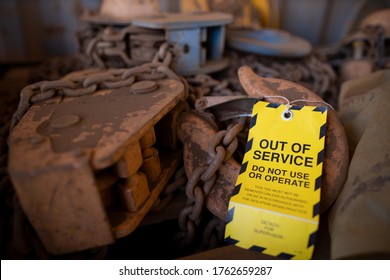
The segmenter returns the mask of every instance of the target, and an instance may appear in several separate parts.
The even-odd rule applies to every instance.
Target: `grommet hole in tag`
[[[293,113],[293,112],[288,109],[282,113],[282,119],[288,121],[292,119],[294,114]]]

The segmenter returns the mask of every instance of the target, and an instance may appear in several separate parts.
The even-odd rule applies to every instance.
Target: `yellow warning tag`
[[[260,101],[254,105],[245,155],[233,194],[230,200],[225,233],[225,241],[241,247],[257,251],[274,256],[290,259],[310,259],[313,252],[319,221],[320,189],[323,161],[327,112],[327,107],[299,106],[294,106],[287,110],[287,106]]]

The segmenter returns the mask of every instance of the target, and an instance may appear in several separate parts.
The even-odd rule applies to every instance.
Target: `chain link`
[[[335,72],[327,62],[317,54],[313,54],[307,57],[300,59],[282,59],[253,55],[245,55],[231,50],[230,55],[234,64],[229,69],[228,76],[233,88],[238,91],[244,92],[237,76],[237,72],[240,67],[244,65],[251,67],[257,75],[264,77],[269,77],[283,79],[291,81],[307,87],[333,106],[337,106],[337,78]]]
[[[206,249],[209,250],[217,247],[219,243],[223,240],[223,235],[225,226],[225,222],[217,217],[214,216],[209,222],[206,226],[203,235],[201,247]]]
[[[160,196],[155,202],[151,210],[151,211],[155,212],[159,212],[166,208],[174,198],[175,192],[186,186],[187,182],[187,178],[185,172],[184,166],[179,166],[181,167],[177,170],[170,183],[166,185]]]
[[[169,44],[168,42],[164,42],[156,53],[152,61],[152,63],[157,63],[159,62],[168,67],[172,61],[173,56],[171,50],[170,52]]]
[[[208,149],[209,158],[206,165],[196,167],[189,177],[186,187],[186,193],[188,200],[188,205],[182,209],[179,215],[179,226],[182,231],[180,236],[183,245],[189,245],[194,241],[196,227],[200,222],[202,212],[206,198],[211,191],[217,178],[217,172],[221,165],[231,157],[237,147],[237,140],[236,136],[244,129],[244,125],[240,123],[229,126],[228,130],[223,130],[214,135],[209,144]]]
[[[186,78],[189,84],[189,95],[188,99],[191,104],[195,104],[196,100],[197,100],[205,96],[239,96],[244,94],[241,92],[230,89],[228,80],[219,81],[213,78],[209,75],[203,74],[198,74],[191,77]]]
[[[91,29],[85,28],[79,31],[78,36],[82,50],[85,54],[87,58],[92,59],[93,64],[102,67],[112,66],[121,67],[125,66],[130,67],[136,66],[151,60],[154,63],[160,62],[167,66],[171,63],[173,55],[173,49],[165,40],[164,34],[158,31],[143,29],[130,25],[120,28],[118,27],[114,28],[110,26],[104,28],[100,28],[97,32],[91,32]],[[134,54],[135,58],[131,58],[130,50],[140,50],[140,58]],[[157,49],[157,54],[153,55]],[[114,58],[118,58],[116,62]]]
[[[50,99],[56,96],[76,97],[89,95],[101,89],[117,89],[125,86],[129,86],[139,80],[156,80],[166,78],[174,79],[182,83],[182,79],[165,65],[161,63],[156,62],[154,63],[149,63],[129,69],[109,69],[102,72],[100,70],[90,71],[81,75],[79,74],[55,81],[43,81],[24,87],[21,92],[19,105],[17,110],[13,116],[11,121],[10,130],[14,128],[31,106],[32,104]],[[186,84],[184,84],[185,88],[185,92],[187,92]]]

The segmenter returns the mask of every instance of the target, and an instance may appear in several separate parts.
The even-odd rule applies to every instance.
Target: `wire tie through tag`
[[[331,105],[324,101],[313,101],[302,99],[297,99],[290,102],[289,99],[283,96],[265,96],[262,98],[267,99],[276,98],[280,98],[286,101],[285,106],[286,104],[287,108],[282,114],[282,118],[285,120],[291,120],[293,117],[293,113],[291,110],[292,104],[299,102],[314,103],[319,103],[324,105],[335,111],[333,107]]]
[[[287,97],[281,96],[264,96],[264,99],[275,98],[280,98],[286,101],[286,104],[285,104],[287,108],[286,109],[282,114],[282,119],[285,120],[291,120],[293,117],[293,112],[289,109],[291,109],[291,104]]]
[[[302,99],[297,99],[290,102],[290,104],[291,104],[299,102],[314,103],[319,103],[324,105],[328,107],[334,111],[335,111],[335,110],[332,105],[331,105],[328,103],[324,101],[313,101]]]

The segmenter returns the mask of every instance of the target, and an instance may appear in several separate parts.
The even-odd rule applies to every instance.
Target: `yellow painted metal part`
[[[279,28],[280,26],[280,11],[278,3],[278,1],[272,0],[252,0],[252,4],[258,12],[260,16],[260,21],[262,26],[265,27]]]
[[[252,28],[266,27],[279,28],[280,26],[280,8],[277,0],[249,0],[247,1],[240,1],[240,8],[241,6],[240,17],[236,16],[234,24],[245,27]],[[213,5],[211,6],[207,0],[180,0],[180,8],[181,12],[186,13],[190,13],[200,11],[208,12],[213,11],[213,7],[224,7],[218,11],[230,12],[226,11],[226,7],[232,1],[220,0],[213,0]]]

